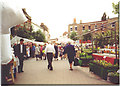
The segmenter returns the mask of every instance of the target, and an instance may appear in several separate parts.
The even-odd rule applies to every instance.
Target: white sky
[[[76,22],[79,23],[81,19],[83,23],[84,22],[87,22],[100,21],[102,16],[105,11],[108,17],[109,15],[109,18],[117,17],[119,15],[115,15],[115,14],[111,12],[113,11],[112,4],[113,2],[116,3],[120,0],[9,0],[15,2],[16,2],[17,6],[24,8],[26,8],[26,10],[31,17],[33,22],[39,25],[43,22],[49,29],[49,30],[51,37],[51,38],[55,38],[60,36],[64,33],[62,32],[68,31],[68,25],[73,23],[73,19],[76,18]]]

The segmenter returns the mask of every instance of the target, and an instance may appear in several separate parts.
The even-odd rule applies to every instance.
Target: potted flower
[[[90,60],[93,60],[92,56],[89,56],[86,52],[85,54],[84,52],[80,54],[80,60],[82,61],[82,65],[87,66],[88,66],[88,62],[89,64]]]

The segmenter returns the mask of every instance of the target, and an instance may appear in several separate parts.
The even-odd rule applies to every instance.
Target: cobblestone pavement
[[[111,84],[111,85],[113,84],[108,81],[106,81],[102,79],[94,74],[90,72],[89,71],[89,67],[83,67],[77,66],[73,66],[73,71],[70,71],[69,68],[69,64],[67,60],[63,60],[53,61],[53,71],[48,70],[47,67],[47,60],[38,60],[37,62],[35,58],[31,58],[29,59],[24,61],[24,72],[22,73],[17,73],[17,78],[15,80],[15,84],[103,84],[101,85]]]

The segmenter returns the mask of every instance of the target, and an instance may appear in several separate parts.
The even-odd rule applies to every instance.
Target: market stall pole
[[[91,37],[92,41],[92,53],[93,51],[93,33]]]
[[[117,61],[117,48],[116,35],[116,22],[111,23],[113,24],[115,33],[115,51],[116,59],[115,62],[116,60],[115,64]]]

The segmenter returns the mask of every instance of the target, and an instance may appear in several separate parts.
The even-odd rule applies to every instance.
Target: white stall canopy
[[[11,0],[3,0],[1,1],[0,2],[1,17],[0,20],[1,18],[1,23],[0,21],[1,25],[0,28],[1,32],[0,37],[1,40],[0,41],[1,45],[0,43],[1,53],[1,64],[5,64],[9,63],[12,59],[11,57],[12,57],[11,51],[12,53],[11,47],[10,36],[10,32],[9,28],[11,28],[11,27],[16,25],[19,24],[23,23],[25,20],[26,22],[25,18],[24,13],[23,15],[22,9],[17,7],[17,4],[14,3],[13,5]]]

